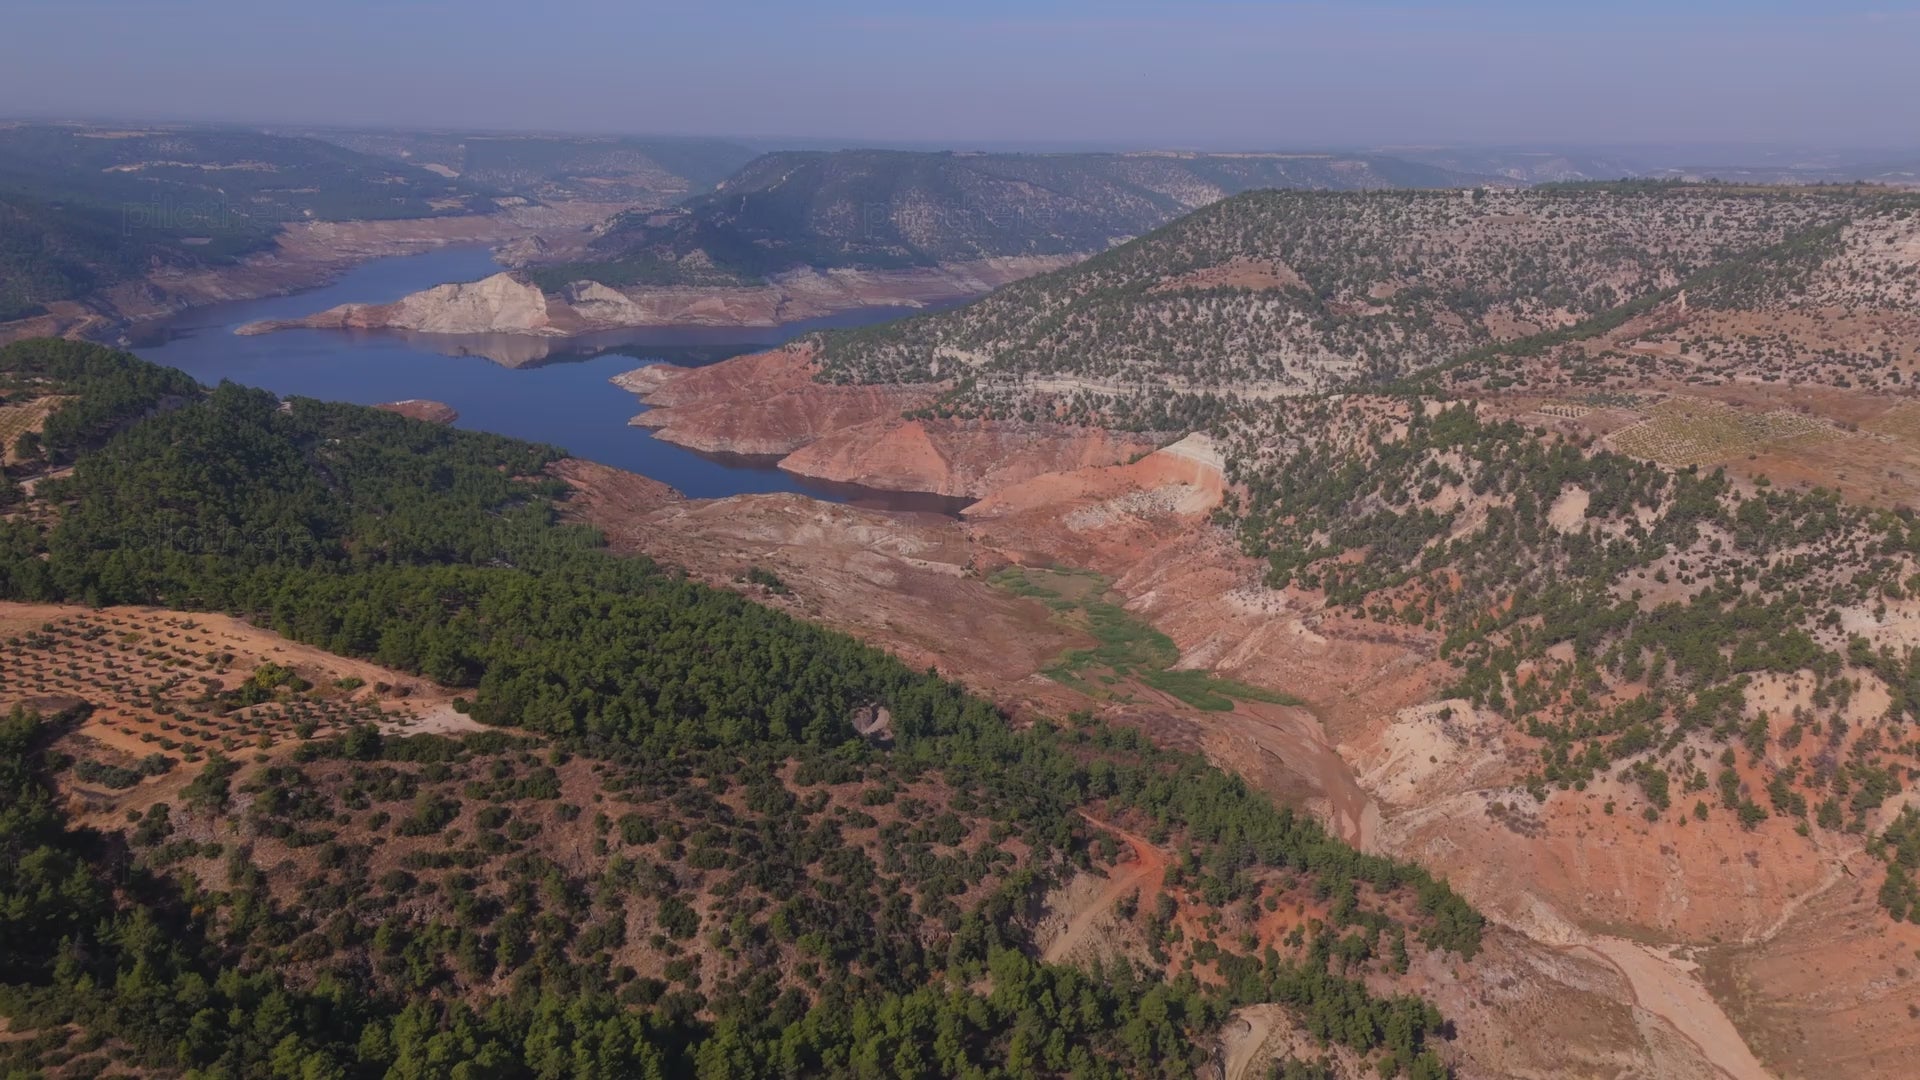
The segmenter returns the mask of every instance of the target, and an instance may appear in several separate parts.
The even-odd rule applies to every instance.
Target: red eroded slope
[[[815,382],[811,350],[805,346],[791,346],[695,368],[654,365],[615,377],[615,383],[639,395],[650,408],[633,422],[656,430],[656,437],[702,452],[784,456],[830,433],[925,406],[937,393],[930,387],[839,386]]]
[[[656,429],[656,437],[703,452],[786,456],[780,466],[799,475],[878,488],[962,496],[979,495],[1048,473],[1121,463],[1153,449],[1156,442],[1142,435],[1057,425],[990,421],[908,420],[902,415],[933,403],[941,386],[848,386],[818,382],[811,347],[797,344],[695,369],[657,365],[622,374],[613,381],[640,396],[651,409],[635,418],[635,424]]]

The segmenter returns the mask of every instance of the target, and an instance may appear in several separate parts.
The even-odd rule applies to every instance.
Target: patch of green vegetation
[[[1142,674],[1142,679],[1147,685],[1167,693],[1194,707],[1212,711],[1231,711],[1236,700],[1292,705],[1303,704],[1300,698],[1194,670],[1164,670]]]
[[[1915,885],[1915,871],[1920,868],[1920,812],[1909,806],[1871,843],[1870,850],[1886,860],[1888,872],[1878,893],[1878,901],[1894,920],[1906,919],[1920,924],[1920,886]]]
[[[1065,620],[1092,635],[1097,643],[1093,648],[1068,650],[1042,671],[1047,677],[1095,698],[1119,697],[1113,687],[1122,686],[1128,678],[1175,697],[1190,706],[1213,711],[1231,711],[1236,700],[1300,705],[1298,698],[1194,670],[1171,670],[1180,658],[1179,649],[1172,639],[1108,598],[1108,582],[1098,573],[1076,569],[1040,569],[1015,566],[999,572],[989,580],[996,586],[1045,604]]]
[[[744,580],[751,584],[763,587],[772,593],[780,595],[787,595],[791,590],[776,573],[759,566],[752,566],[744,576]]]

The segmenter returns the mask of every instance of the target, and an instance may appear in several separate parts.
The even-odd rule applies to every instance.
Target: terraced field
[[[20,460],[16,447],[20,436],[29,432],[39,432],[54,409],[66,399],[55,396],[47,396],[15,404],[0,406],[0,463],[10,464]]]
[[[1701,465],[1721,462],[1783,441],[1838,436],[1837,430],[1819,419],[1781,410],[1755,412],[1704,398],[1672,397],[1648,408],[1648,420],[1614,434],[1612,442],[1619,451],[1672,466]]]
[[[117,608],[99,610],[0,604],[0,709],[22,704],[47,710],[84,703],[82,732],[106,749],[142,759],[157,753],[195,762],[214,750],[230,754],[242,748],[338,735],[358,724],[371,722],[398,732],[478,727],[452,709],[450,699],[439,688],[300,646],[227,617]]]

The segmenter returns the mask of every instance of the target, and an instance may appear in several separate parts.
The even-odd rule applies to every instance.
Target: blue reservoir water
[[[132,350],[148,360],[182,369],[208,385],[226,379],[279,393],[366,404],[418,398],[445,402],[460,414],[456,425],[560,446],[576,456],[647,475],[694,497],[721,497],[743,493],[793,491],[824,499],[907,510],[954,511],[957,500],[809,481],[783,472],[763,460],[721,460],[663,442],[627,422],[643,408],[631,394],[609,383],[609,377],[649,362],[700,364],[770,347],[812,330],[885,321],[907,313],[900,309],[874,309],[775,328],[671,328],[618,331],[565,342],[504,335],[457,336],[330,330],[294,330],[254,336],[234,335],[233,329],[251,321],[298,317],[348,302],[385,302],[443,282],[476,280],[499,270],[485,248],[451,248],[423,254],[373,260],[350,271],[333,284],[298,294],[195,308],[136,337]]]

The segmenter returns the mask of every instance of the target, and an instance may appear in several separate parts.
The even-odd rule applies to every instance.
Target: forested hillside
[[[742,284],[797,267],[890,269],[1004,256],[1079,254],[1148,231],[1188,211],[1237,192],[1266,187],[1343,189],[1457,186],[1477,178],[1389,158],[1304,154],[999,154],[850,150],[833,152],[777,152],[753,161],[710,193],[669,214],[633,213],[617,220],[591,244],[589,261],[543,268],[538,279],[550,290],[584,278],[607,284]]]
[[[712,188],[755,157],[749,148],[726,140],[694,137],[648,137],[381,131],[316,128],[295,130],[297,134],[458,176],[464,182],[524,197],[543,199],[630,199],[661,204]]]
[[[0,321],[37,315],[46,303],[80,297],[100,287],[141,272],[154,259],[185,259],[176,236],[153,236],[145,243],[130,243],[120,227],[120,215],[109,206],[79,207],[47,203],[24,196],[0,196]],[[233,250],[245,250],[256,242],[252,236],[228,237]]]
[[[0,124],[0,316],[0,321],[32,315],[45,303],[76,298],[159,266],[205,265],[266,248],[282,224],[288,221],[407,218],[471,212],[491,208],[473,185],[315,140],[213,128],[111,129],[49,124]]]
[[[590,530],[556,523],[555,449],[229,385],[205,392],[177,374],[97,347],[37,340],[0,351],[0,394],[59,398],[44,435],[21,442],[4,491],[0,597],[237,612],[284,635],[456,687],[469,714],[504,730],[460,737],[384,735],[372,726],[126,769],[86,758],[87,703],[36,716],[24,684],[0,684],[19,706],[0,728],[0,937],[26,944],[0,960],[1,1061],[54,1075],[97,1075],[112,1062],[162,1075],[273,1076],[1191,1075],[1230,1008],[1278,1001],[1314,1036],[1389,1075],[1443,1076],[1447,1021],[1397,982],[1429,953],[1468,963],[1479,949],[1480,917],[1416,866],[1358,853],[1194,757],[1154,749],[1136,734],[1072,718],[1014,727],[988,703],[873,649],[641,560],[610,557]],[[1134,911],[1149,951],[1083,970],[1039,961],[1031,937],[1036,905],[1067,874],[1116,868],[1115,829],[1134,829],[1181,853],[1155,906]],[[4,644],[14,661],[77,635],[114,665],[113,614],[87,625],[53,624]],[[247,684],[292,711],[322,690],[266,671]],[[116,808],[76,825],[75,803]],[[1271,929],[1273,911],[1298,913],[1284,936]]]

